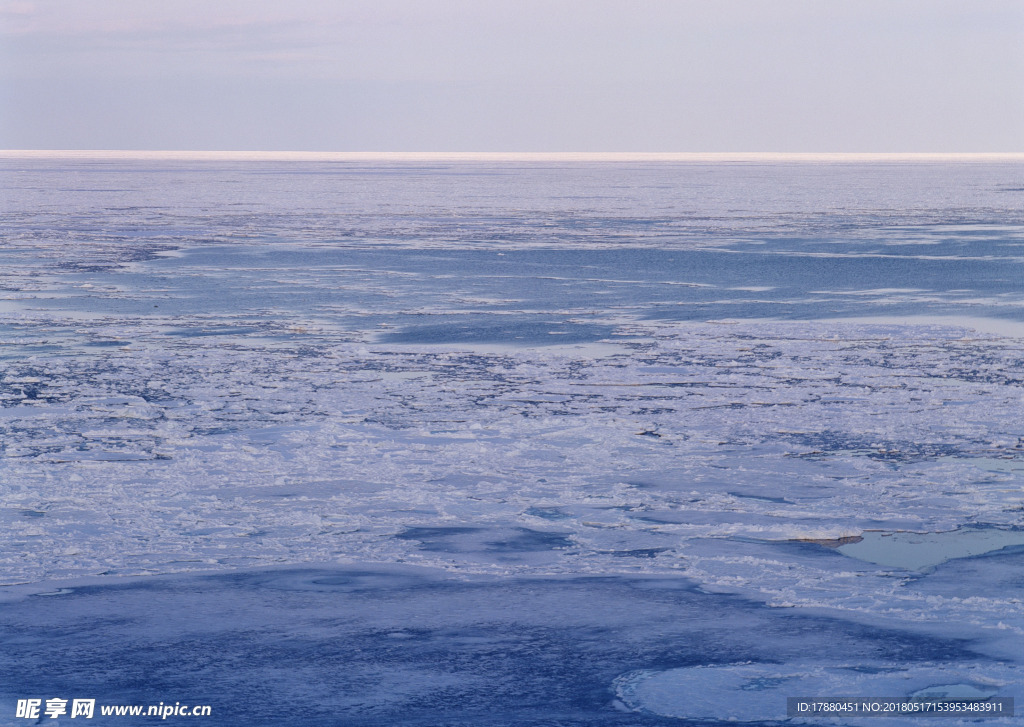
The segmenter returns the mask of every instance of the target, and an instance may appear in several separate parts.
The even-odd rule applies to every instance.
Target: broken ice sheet
[[[5,160],[0,325],[0,573],[3,583],[30,583],[54,597],[32,599],[36,629],[88,578],[123,584],[132,576],[322,564],[410,564],[463,578],[575,577],[590,597],[607,581],[644,575],[696,590],[710,598],[686,613],[696,634],[687,651],[670,638],[656,651],[604,653],[585,683],[608,718],[616,675],[783,659],[802,669],[883,668],[870,659],[807,665],[793,649],[794,631],[759,647],[765,627],[793,624],[793,614],[824,613],[890,630],[875,643],[900,643],[889,655],[912,673],[926,661],[937,671],[914,688],[967,684],[970,671],[1013,681],[1024,629],[1014,547],[979,552],[1022,525],[1023,348],[1018,337],[1024,220],[1011,194],[1018,166],[994,164],[403,165],[117,161],[110,163]],[[962,533],[922,548],[952,560],[881,566],[813,543],[869,533]],[[624,595],[572,636],[553,640],[565,655],[630,628],[649,629],[649,615]],[[766,614],[758,628],[710,629],[708,620],[728,599],[745,599]],[[458,601],[433,602],[425,594],[459,591],[438,576],[409,604],[451,620]],[[227,594],[199,580],[209,626]],[[501,609],[502,587],[481,596],[477,622]],[[530,674],[543,662],[537,643],[517,653]],[[370,668],[358,684],[398,683],[385,677]],[[447,691],[453,684],[436,673],[420,683]],[[367,695],[371,711],[389,699],[380,690]],[[991,534],[964,535],[983,522]],[[67,175],[91,181],[68,189]]]

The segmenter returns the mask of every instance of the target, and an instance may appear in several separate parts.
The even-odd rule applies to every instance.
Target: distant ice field
[[[1024,405],[1024,164],[1018,161],[704,162],[315,161],[2,158],[0,167],[0,581],[13,594],[149,576],[367,564],[520,584],[531,578],[677,579],[698,593],[741,597],[774,613],[811,614],[958,642],[972,655],[904,670],[908,692],[963,682],[960,693],[1013,696],[1024,637]],[[625,665],[606,680],[617,713],[669,719],[729,719],[704,703],[693,713],[671,695],[679,683],[704,680],[710,690],[746,690],[738,715],[758,714],[760,697],[746,693],[764,669],[738,663],[769,658],[738,650],[733,656]],[[794,661],[788,673],[798,686],[833,683],[851,669],[884,668],[864,655],[861,662]]]

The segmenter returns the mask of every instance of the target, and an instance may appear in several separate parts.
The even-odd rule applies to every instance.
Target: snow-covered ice
[[[786,714],[785,698],[845,686],[872,697],[898,676],[903,693],[959,684],[1014,696],[1024,640],[1020,546],[1024,544],[1024,341],[1015,334],[1024,319],[1024,215],[1019,204],[1021,164],[612,164],[216,162],[5,159],[0,278],[0,591],[6,634],[24,646],[4,653],[0,725],[10,700],[61,689],[154,704],[200,684],[140,655],[162,642],[184,670],[210,657],[188,634],[200,634],[247,668],[256,693],[283,667],[234,642],[308,644],[281,658],[295,669],[278,704],[329,700],[292,724],[361,724],[670,724],[678,719],[766,721]],[[98,685],[44,658],[56,647],[47,629],[67,618],[66,638],[92,654],[89,669],[140,670],[131,686]],[[369,640],[358,671],[321,680],[310,660],[334,638]],[[212,665],[209,698],[231,724],[246,724],[246,709],[223,705],[243,688],[228,672]],[[186,589],[193,610],[161,625],[139,611],[144,600],[189,610],[170,584]],[[500,710],[483,721],[492,677],[501,671]],[[522,685],[543,661],[552,669],[545,687]],[[433,643],[396,661],[389,645]],[[517,689],[533,700],[515,717]],[[471,615],[457,614],[472,583]],[[87,625],[118,622],[129,624],[103,633]],[[794,645],[813,638],[813,659]]]

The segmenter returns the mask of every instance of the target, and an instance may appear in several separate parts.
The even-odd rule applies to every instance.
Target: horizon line
[[[459,161],[560,161],[605,162],[662,161],[671,162],[843,161],[1024,161],[1024,152],[492,152],[327,151],[203,150],[46,150],[0,149],[0,158],[7,159],[55,158],[113,160],[247,161]]]

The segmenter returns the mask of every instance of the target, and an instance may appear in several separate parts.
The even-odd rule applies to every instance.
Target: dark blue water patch
[[[850,664],[978,663],[970,643],[772,608],[738,597],[700,592],[684,579],[663,576],[528,578],[465,576],[397,566],[353,566],[135,580],[110,586],[90,586],[0,603],[0,682],[7,701],[19,698],[96,698],[98,704],[206,703],[212,707],[211,724],[228,727],[270,724],[286,727],[473,725],[550,725],[599,726],[676,725],[677,720],[615,710],[611,685],[616,676],[634,670],[750,662],[781,665],[813,654],[824,663]],[[97,718],[96,724],[121,724],[125,718]]]
[[[574,545],[567,533],[539,531],[523,527],[509,528],[443,527],[413,527],[394,536],[398,539],[419,541],[421,550],[440,552],[460,553],[484,551],[484,552],[512,554],[563,549]]]
[[[570,518],[572,516],[560,508],[554,507],[530,507],[525,512],[525,514],[549,520],[562,520]]]
[[[949,260],[915,255],[882,257],[852,241],[810,240],[765,239],[761,248],[665,250],[661,249],[570,250],[510,250],[499,256],[487,251],[407,251],[401,255],[366,252],[380,268],[420,274],[448,275],[457,270],[460,277],[482,276],[500,292],[511,278],[515,290],[522,290],[524,279],[533,279],[537,287],[555,289],[571,282],[577,293],[590,293],[594,283],[610,290],[644,290],[648,284],[658,284],[659,295],[700,296],[722,294],[701,286],[714,286],[727,289],[750,286],[769,287],[776,290],[757,290],[757,297],[776,297],[780,291],[894,289],[915,288],[938,291],[973,289],[994,292],[1015,290],[1022,263],[1000,259],[974,259],[980,251],[971,249],[972,257],[967,260],[962,248]],[[750,297],[750,291],[731,290],[731,297]],[[999,249],[1001,259],[1007,251]]]
[[[548,345],[588,343],[605,339],[614,334],[614,327],[605,325],[573,323],[559,320],[520,318],[508,320],[508,316],[484,318],[475,315],[472,320],[457,319],[451,322],[433,325],[410,326],[401,330],[378,335],[377,340],[382,343],[423,344],[473,344]]]
[[[933,595],[940,596],[956,593],[965,596],[976,595],[976,584],[984,584],[985,593],[998,594],[1004,599],[1019,598],[1024,591],[1024,547],[1012,546],[965,558],[952,559],[935,566],[930,572],[909,579],[904,587],[909,592],[925,597]]]
[[[997,235],[983,241],[941,243],[951,247],[938,252],[929,245],[928,256],[912,254],[917,245],[869,246],[863,240],[763,239],[760,245],[734,243],[731,249],[542,249],[493,251],[484,249],[376,249],[338,244],[271,246],[259,244],[192,248],[179,257],[154,258],[141,267],[76,277],[138,291],[160,290],[159,298],[144,294],[131,298],[94,293],[38,300],[38,307],[136,315],[179,315],[245,311],[271,318],[280,313],[321,317],[365,330],[383,322],[403,328],[396,336],[403,342],[496,342],[509,336],[535,344],[549,332],[536,328],[559,320],[536,311],[585,311],[589,315],[628,310],[629,314],[659,320],[704,320],[724,318],[772,318],[811,320],[826,317],[926,315],[973,315],[1021,320],[1024,314],[1004,305],[979,303],[979,297],[1019,296],[1023,266],[1013,254],[1020,241]],[[467,309],[473,324],[463,329],[461,320],[423,320],[414,314]],[[595,340],[596,329],[570,329],[567,341]]]
[[[668,548],[647,548],[645,549],[637,549],[617,551],[601,551],[616,557],[640,558],[645,559],[655,558],[660,554],[671,550]]]
[[[487,541],[487,549],[492,552],[509,552],[553,550],[568,548],[574,545],[568,533],[561,533],[538,531],[523,527],[518,527],[505,537]]]
[[[911,288],[935,291],[972,290],[1015,292],[1022,263],[1003,259],[1007,250],[1000,248],[1000,259],[976,259],[982,251],[972,248],[970,258],[960,246],[957,255],[946,259],[909,254],[905,256],[863,248],[857,241],[765,239],[759,248],[716,249],[508,250],[499,254],[486,250],[316,251],[328,260],[337,257],[374,269],[450,278],[457,271],[457,280],[481,278],[497,293],[535,289],[557,290],[571,284],[574,294],[589,294],[595,285],[611,291],[647,291],[647,285],[658,284],[658,295],[691,297],[721,294],[703,287],[709,285],[727,289],[750,286],[775,288],[757,291],[758,298],[779,296],[779,291],[904,289]],[[315,263],[310,252],[274,253],[301,267]],[[731,297],[750,297],[750,291],[732,290]],[[898,246],[891,249],[898,252],[907,248]]]
[[[470,527],[412,527],[398,533],[394,537],[401,540],[414,540],[420,542],[422,548],[426,550],[451,550],[454,546],[450,543],[456,536],[472,534],[482,532],[484,528]]]

